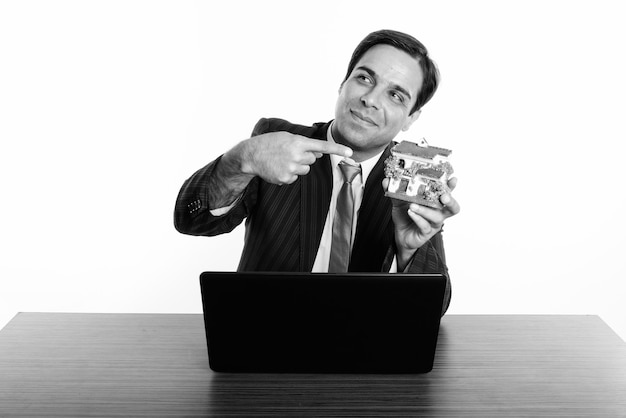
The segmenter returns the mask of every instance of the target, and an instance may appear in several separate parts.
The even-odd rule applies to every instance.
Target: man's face
[[[417,59],[400,50],[388,45],[380,44],[369,49],[357,63],[348,78],[341,86],[335,112],[335,121],[332,132],[336,141],[352,148],[359,160],[366,159],[382,151],[396,136],[402,130],[407,130],[419,115],[419,111],[409,115],[423,82],[423,75]]]

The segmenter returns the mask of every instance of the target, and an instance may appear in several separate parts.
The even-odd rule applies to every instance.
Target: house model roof
[[[417,174],[423,177],[429,178],[431,179],[438,180],[442,178],[445,174],[445,172],[444,171],[428,168],[424,169],[418,169]]]
[[[444,157],[448,157],[453,151],[446,149],[428,145],[429,146],[421,146],[413,142],[407,141],[403,141],[398,144],[392,148],[392,152],[396,153],[428,159],[433,159],[435,156],[440,155]]]

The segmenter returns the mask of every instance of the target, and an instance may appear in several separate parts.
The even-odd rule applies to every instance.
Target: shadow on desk
[[[415,375],[326,375],[322,374],[254,375],[214,374],[211,380],[209,412],[219,415],[223,414],[248,415],[256,413],[270,413],[280,412],[298,415],[307,410],[314,415],[326,412],[345,410],[360,416],[377,413],[387,414],[404,410],[415,412],[427,409],[432,401],[430,379]]]

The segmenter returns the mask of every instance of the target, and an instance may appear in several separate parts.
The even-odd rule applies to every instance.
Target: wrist
[[[249,177],[250,179],[255,176],[255,171],[254,171],[251,157],[253,154],[249,149],[248,139],[239,143],[234,147],[223,155],[222,160],[225,171],[227,171],[229,175],[236,176]]]
[[[409,264],[414,255],[416,250],[411,250],[398,248],[396,253],[397,267],[398,271],[404,271]]]
[[[209,209],[213,210],[227,207],[235,202],[242,194],[254,176],[253,174],[247,174],[242,169],[242,160],[240,150],[236,147],[223,154],[217,162],[214,169],[209,178],[208,183],[208,195]]]

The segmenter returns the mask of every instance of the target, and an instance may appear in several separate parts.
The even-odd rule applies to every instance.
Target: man
[[[210,236],[229,232],[246,219],[245,243],[238,269],[244,271],[337,271],[334,263],[344,263],[344,271],[400,271],[414,273],[447,273],[441,230],[445,220],[459,212],[459,205],[450,193],[441,196],[442,210],[389,199],[384,196],[384,161],[389,155],[393,140],[400,131],[406,131],[417,119],[423,106],[432,96],[437,88],[438,72],[425,47],[411,36],[395,31],[384,30],[369,34],[354,51],[346,76],[340,87],[333,121],[307,127],[276,119],[260,119],[251,136],[188,178],[180,190],[175,209],[175,227],[182,233]],[[355,215],[346,238],[332,228],[345,220],[341,210]],[[347,168],[357,172],[353,180],[344,180],[342,173]],[[444,305],[444,313],[450,301],[450,283],[448,277]],[[340,245],[347,245],[348,253],[337,262]],[[353,205],[345,209],[343,199],[349,199]],[[450,179],[449,186],[454,189],[457,179]],[[341,238],[345,244],[336,244]]]

